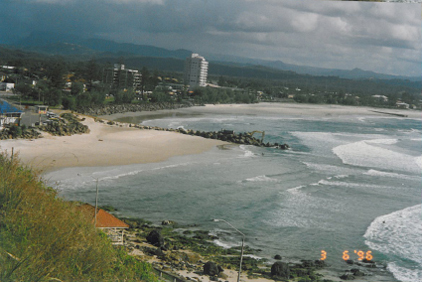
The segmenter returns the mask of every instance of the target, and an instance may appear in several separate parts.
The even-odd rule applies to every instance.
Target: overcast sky
[[[152,45],[172,49],[184,48],[199,53],[211,53],[241,56],[260,59],[280,60],[286,63],[332,68],[350,69],[357,68],[398,75],[421,76],[422,68],[421,4],[322,1],[318,0],[1,0],[0,17],[0,43],[9,43],[34,31],[45,31],[74,33],[89,37],[100,37],[121,42]]]

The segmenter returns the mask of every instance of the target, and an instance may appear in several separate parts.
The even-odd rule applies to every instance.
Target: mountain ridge
[[[10,46],[23,49],[27,51],[34,51],[46,54],[62,55],[101,56],[105,54],[114,54],[124,56],[134,56],[184,59],[191,55],[192,51],[184,49],[171,50],[151,45],[144,45],[129,43],[121,43],[106,39],[100,38],[85,38],[74,34],[34,32],[27,37],[9,45]],[[299,74],[303,74],[321,76],[333,76],[341,78],[356,79],[401,79],[413,81],[422,81],[422,77],[413,77],[384,74],[355,68],[351,70],[322,68],[284,63],[283,61],[279,60],[274,61],[227,55],[208,53],[201,54],[210,62],[218,63],[235,66],[261,66],[278,70],[295,72]]]

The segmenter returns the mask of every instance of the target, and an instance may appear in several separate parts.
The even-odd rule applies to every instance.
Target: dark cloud
[[[421,75],[421,6],[413,4],[302,0],[147,0],[18,0],[5,2],[0,11],[0,22],[2,27],[7,26],[0,31],[0,41],[10,42],[26,35],[33,31],[42,31],[77,34],[88,37],[97,36],[124,42],[154,45],[171,49],[185,48],[201,53],[217,53],[284,61],[288,63],[350,69],[357,67],[364,69],[397,74]]]

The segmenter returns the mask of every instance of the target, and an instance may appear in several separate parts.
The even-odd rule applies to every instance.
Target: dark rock
[[[305,268],[310,268],[315,267],[315,262],[311,260],[302,260],[302,266]]]
[[[204,274],[212,276],[218,275],[219,273],[223,271],[223,269],[219,266],[213,262],[209,261],[208,262],[204,264],[203,270]]]
[[[347,273],[343,274],[341,277],[340,275],[340,279],[345,280],[354,280],[355,278],[355,276],[354,275],[349,273]]]
[[[354,264],[353,260],[349,260],[351,259],[345,261],[345,262],[350,265],[353,265]]]
[[[327,266],[326,262],[323,260],[315,260],[314,263],[317,268],[322,268]]]
[[[290,269],[288,263],[278,261],[274,263],[271,268],[271,276],[276,276],[281,278],[288,279],[290,274]]]
[[[365,258],[365,259],[362,260],[363,263],[368,263],[375,264],[375,262],[371,260],[369,260]]]
[[[365,273],[364,273],[358,269],[351,269],[351,271],[353,274],[353,275],[358,277],[365,276]]]
[[[147,242],[157,247],[165,246],[164,245],[164,239],[161,234],[158,230],[154,230],[150,232],[146,238]]]
[[[282,258],[280,255],[276,255],[275,254],[274,259],[279,260],[283,259]]]
[[[173,225],[176,223],[170,220],[163,220],[161,224],[164,225]]]

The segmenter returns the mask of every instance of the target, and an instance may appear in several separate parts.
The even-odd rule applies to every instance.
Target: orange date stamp
[[[353,253],[357,255],[357,259],[360,261],[365,260],[369,261],[373,259],[372,251],[369,250],[365,252],[361,250],[354,250]],[[349,260],[350,260],[351,257],[350,256],[349,251],[345,250],[342,254],[342,259],[346,261]],[[327,252],[323,250],[321,250],[321,255],[320,260],[324,260],[327,259]]]

